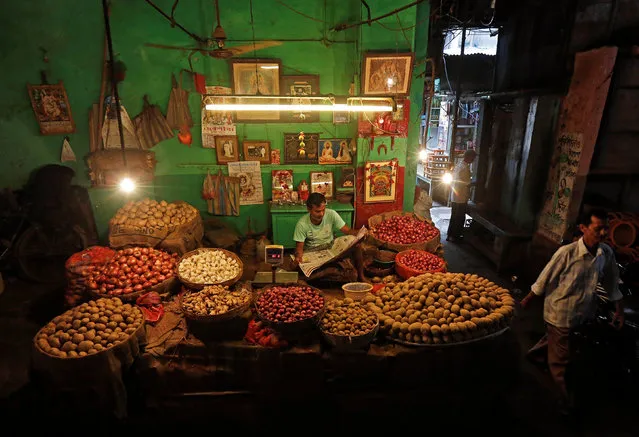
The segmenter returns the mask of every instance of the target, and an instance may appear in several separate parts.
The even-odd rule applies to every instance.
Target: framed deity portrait
[[[246,161],[258,161],[264,164],[271,164],[271,158],[270,141],[261,141],[247,140],[242,143],[243,147],[244,159]]]
[[[252,95],[269,96],[271,95],[275,96],[280,95],[280,76],[281,64],[280,60],[274,59],[234,59],[230,61],[233,94],[250,96]],[[280,111],[236,111],[236,121],[249,122],[280,121]],[[264,99],[263,104],[276,103],[276,100]],[[237,103],[242,103],[242,98]]]
[[[310,100],[304,98],[308,96],[315,96],[319,95],[319,75],[295,75],[291,76],[281,76],[280,81],[280,90],[282,95],[296,97],[290,102],[293,104],[307,105],[312,104]],[[292,122],[319,122],[319,112],[297,112],[287,111],[281,113],[281,121]]]
[[[334,196],[334,187],[333,172],[310,172],[310,192],[313,193],[317,192],[322,194],[328,199],[332,199]]]
[[[42,135],[48,135],[67,134],[75,132],[75,127],[66,91],[62,82],[57,83],[59,84],[27,85],[29,95],[32,107]]]
[[[409,92],[412,74],[414,53],[366,53],[363,60],[362,75],[362,95],[407,95]]]
[[[239,152],[238,141],[237,136],[216,136],[215,139],[216,150],[217,160],[218,164],[239,161]]]
[[[298,133],[284,133],[284,164],[318,164],[318,157],[317,153],[320,133],[306,133],[300,132]]]
[[[318,164],[343,164],[352,165],[353,161],[351,146],[351,140],[346,138],[340,139],[320,139],[318,146]]]
[[[381,161],[367,162],[365,166],[365,190],[364,203],[394,202],[396,198],[397,178],[397,171],[398,163],[396,159],[388,161]]]

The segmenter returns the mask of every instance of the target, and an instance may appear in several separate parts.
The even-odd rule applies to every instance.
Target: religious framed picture
[[[343,138],[344,139],[320,139],[318,147],[318,160],[319,164],[347,164],[352,165],[353,159],[351,152],[350,141],[351,140]]]
[[[286,170],[272,170],[272,201],[292,201],[293,181],[293,170],[288,169]]]
[[[315,192],[323,194],[327,199],[333,199],[334,187],[333,172],[310,172],[310,194]]]
[[[267,96],[272,95],[276,96],[280,94],[280,76],[281,64],[280,60],[274,59],[234,59],[230,61],[231,69],[232,88],[235,95],[244,95],[248,96],[255,95]],[[280,111],[236,111],[236,121],[249,122],[280,121]],[[275,103],[275,100],[265,99],[263,103]],[[239,99],[237,103],[241,103],[243,99]]]
[[[284,163],[289,164],[317,164],[318,160],[318,156],[317,153],[320,133],[308,133],[300,132],[298,133],[284,133]]]
[[[365,186],[365,190],[364,203],[394,202],[396,198],[397,174],[398,161],[394,159],[389,161],[381,161],[367,162],[365,166],[365,174],[364,178]]]
[[[305,99],[306,96],[315,96],[319,95],[319,75],[296,75],[294,76],[281,76],[280,81],[280,90],[282,95],[291,96],[296,97],[290,102],[293,104],[307,105],[312,103],[309,99]],[[292,122],[319,122],[319,112],[297,112],[287,111],[281,113],[281,121]]]
[[[272,150],[271,151],[271,159],[270,163],[273,164],[279,165],[281,163],[280,150],[278,149],[274,149]]]
[[[409,92],[412,74],[414,53],[366,53],[363,60],[362,75],[362,95],[407,95]]]
[[[215,139],[216,150],[217,160],[218,164],[239,161],[239,153],[238,140],[237,136],[216,136]]]
[[[27,84],[28,91],[32,107],[42,135],[48,135],[67,134],[75,132],[75,124],[73,120],[67,94],[62,81],[57,84],[53,84],[33,85]]]
[[[270,141],[260,141],[246,140],[242,142],[243,146],[244,160],[247,161],[259,161],[260,163],[269,164],[271,163],[271,158]]]

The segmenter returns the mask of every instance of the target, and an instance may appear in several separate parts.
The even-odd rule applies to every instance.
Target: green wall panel
[[[101,1],[57,0],[23,0],[19,2],[5,2],[0,19],[0,57],[4,70],[0,102],[0,186],[21,187],[33,169],[45,164],[59,162],[63,135],[41,136],[29,102],[26,83],[40,83],[40,70],[46,70],[49,83],[64,80],[77,129],[70,139],[78,162],[65,164],[76,170],[76,183],[89,187],[88,171],[83,158],[88,154],[88,111],[92,104],[98,102],[104,42]],[[424,80],[416,75],[422,72],[427,41],[429,11],[427,2],[379,22],[336,32],[330,30],[335,24],[359,21],[366,18],[360,2],[331,0],[285,0],[287,5],[315,19],[309,19],[273,1],[253,0],[253,28],[248,0],[220,0],[221,21],[229,39],[228,46],[249,44],[251,39],[304,39],[313,41],[286,41],[280,46],[257,51],[256,57],[281,59],[283,75],[319,74],[321,93],[347,94],[351,83],[359,84],[362,53],[369,50],[394,51],[416,50],[416,61],[411,92],[411,122],[408,139],[395,139],[395,151],[390,152],[390,138],[376,138],[376,146],[383,140],[389,148],[389,155],[377,156],[377,148],[369,152],[366,140],[358,139],[357,163],[398,157],[401,165],[413,166],[416,150],[419,114]],[[189,68],[189,51],[165,50],[144,46],[147,42],[193,48],[195,42],[141,0],[112,0],[111,21],[115,57],[127,65],[126,79],[119,85],[120,97],[130,116],[134,117],[142,108],[144,94],[165,112],[171,87],[171,75]],[[102,236],[106,235],[108,220],[128,199],[148,196],[170,200],[183,199],[197,206],[207,218],[206,203],[200,197],[201,185],[207,170],[214,173],[227,166],[216,166],[215,151],[201,148],[200,115],[200,96],[193,91],[188,101],[195,124],[192,129],[193,143],[190,148],[171,138],[153,148],[158,162],[155,183],[128,197],[113,189],[89,189],[98,227]],[[323,138],[356,136],[356,118],[348,125],[333,126],[331,114],[321,114],[320,123],[285,123],[237,124],[238,139],[270,140],[273,148],[282,150],[284,132],[319,132]],[[178,22],[200,36],[211,35],[215,21],[215,11],[211,0],[180,1],[175,13]],[[192,69],[205,75],[209,85],[230,86],[229,62],[195,52],[191,58]],[[242,206],[242,218],[224,218],[242,231],[246,231],[246,216],[251,216],[253,231],[262,231],[270,225],[266,205]],[[320,166],[283,165],[262,167],[265,201],[270,198],[270,171],[275,168],[293,168],[296,184]],[[369,2],[374,18],[401,6],[391,2]],[[174,0],[155,0],[156,4],[169,13]],[[407,168],[406,181],[414,178],[414,169]],[[192,90],[192,84],[184,76],[184,87]],[[338,178],[338,166],[329,166]],[[44,62],[42,49],[46,50],[48,62]]]

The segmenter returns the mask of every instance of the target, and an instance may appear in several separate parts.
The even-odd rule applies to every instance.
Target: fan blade
[[[230,47],[226,49],[233,52],[234,56],[237,56],[246,53],[248,53],[254,50],[259,50],[270,47],[278,46],[282,45],[282,41],[260,41],[262,42],[257,42],[246,45],[240,46]]]
[[[203,49],[198,47],[184,47],[167,45],[150,43],[145,43],[144,45],[148,47],[177,50],[188,51],[207,51],[207,49]]]

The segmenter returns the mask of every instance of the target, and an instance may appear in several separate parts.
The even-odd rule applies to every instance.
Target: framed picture
[[[314,96],[319,95],[319,75],[298,75],[294,76],[281,76],[280,81],[280,90],[282,95],[297,97],[291,101],[292,104],[311,104],[310,100],[303,98],[306,96]],[[289,111],[281,113],[281,120],[288,122],[319,122],[319,112],[292,112]]]
[[[239,152],[238,141],[237,136],[216,136],[215,140],[217,159],[218,164],[239,161]]]
[[[347,164],[352,165],[353,159],[351,152],[350,139],[320,139],[318,147],[318,160],[319,164]]]
[[[272,170],[272,201],[292,201],[293,181],[293,170]]]
[[[341,169],[341,175],[337,186],[339,190],[349,191],[353,191],[355,186],[355,169],[351,167],[345,167]]]
[[[273,149],[275,150],[271,150],[271,164],[280,164],[281,162],[280,154],[280,150],[278,149]]]
[[[365,190],[364,203],[392,202],[396,200],[397,171],[398,161],[394,159],[389,161],[367,162],[365,166]]]
[[[323,194],[327,199],[332,199],[333,197],[334,188],[333,173],[331,172],[310,172],[310,194],[315,192]]]
[[[271,161],[270,141],[243,141],[243,145],[244,161],[259,161],[260,163],[269,164]]]
[[[320,133],[305,133],[301,132],[299,133],[284,133],[284,160],[286,164],[316,164],[318,161],[318,157],[317,153]]]
[[[342,124],[346,124],[350,123],[351,119],[350,116],[350,112],[342,112],[336,111],[334,112],[333,113],[333,124],[337,125]]]
[[[364,56],[362,72],[362,95],[405,95],[409,92],[412,73],[414,53],[366,53]]]
[[[66,91],[61,80],[58,84],[50,85],[46,84],[42,85],[33,85],[27,84],[28,91],[32,107],[42,135],[48,135],[67,134],[75,132],[75,127]]]
[[[258,95],[267,96],[280,94],[280,76],[281,64],[279,60],[273,59],[234,59],[230,61],[231,67],[232,88],[235,95]],[[236,120],[245,122],[249,121],[280,121],[280,111],[236,111]],[[275,101],[265,99],[263,103],[275,103]]]

